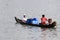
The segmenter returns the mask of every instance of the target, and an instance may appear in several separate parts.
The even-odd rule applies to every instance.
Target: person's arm
[[[48,21],[47,17],[46,19],[45,17],[46,21]]]

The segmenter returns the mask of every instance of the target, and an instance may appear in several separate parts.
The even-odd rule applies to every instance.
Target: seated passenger
[[[52,19],[48,19],[48,24],[52,24]]]
[[[48,19],[44,16],[46,15],[42,15],[41,22],[41,24],[45,25],[47,20]]]
[[[22,21],[25,22],[27,21],[26,15],[24,13]]]
[[[52,22],[52,19],[48,19],[48,26],[51,27],[55,27],[57,23],[55,22],[57,21]]]

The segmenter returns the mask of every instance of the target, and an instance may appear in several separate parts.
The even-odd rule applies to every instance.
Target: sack
[[[38,21],[37,20],[33,20],[32,23],[33,24],[38,24]]]
[[[37,20],[37,18],[33,18],[33,20]]]
[[[33,24],[38,24],[38,22],[37,18],[33,18],[32,23]]]
[[[32,23],[32,19],[27,19],[26,23],[31,24]]]

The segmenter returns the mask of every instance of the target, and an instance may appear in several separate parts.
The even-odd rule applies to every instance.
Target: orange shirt
[[[43,17],[42,19],[41,17],[41,22],[42,24],[46,24],[47,18]]]

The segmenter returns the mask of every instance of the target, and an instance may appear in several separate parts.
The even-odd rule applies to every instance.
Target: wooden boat
[[[54,23],[47,25],[48,24],[44,25],[40,24],[42,23],[36,24],[30,24],[22,22],[22,20],[21,20],[16,17],[15,18],[16,22],[21,24],[24,25],[34,26],[44,28],[54,28],[56,26],[56,22],[52,22]]]

